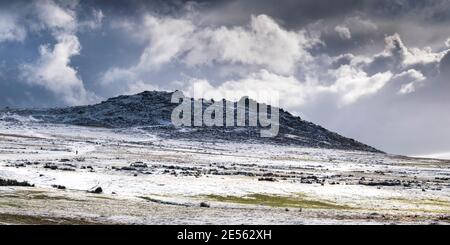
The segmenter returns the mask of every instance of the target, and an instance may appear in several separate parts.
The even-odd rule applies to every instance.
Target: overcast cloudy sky
[[[0,106],[31,107],[74,105],[94,103],[115,95],[135,93],[154,89],[191,91],[194,83],[206,90],[225,93],[230,92],[241,95],[260,90],[278,92],[281,98],[280,106],[308,120],[391,153],[418,155],[450,152],[450,52],[450,0],[387,0],[367,1],[345,0],[282,0],[213,1],[73,1],[43,0],[39,1],[0,1]]]

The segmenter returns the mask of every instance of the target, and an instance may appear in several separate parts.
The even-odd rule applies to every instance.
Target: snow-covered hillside
[[[441,160],[408,158],[372,152],[311,148],[289,145],[227,141],[206,141],[195,139],[180,139],[161,137],[140,127],[118,128],[105,128],[43,123],[29,117],[9,116],[0,120],[0,186],[0,211],[0,223],[14,224],[19,223],[65,223],[74,224],[97,223],[156,224],[292,224],[427,223],[448,223],[450,210],[450,162]]]
[[[327,130],[322,127],[301,119],[281,109],[280,113],[279,132],[278,136],[273,138],[260,138],[260,128],[256,127],[209,127],[175,128],[171,122],[171,113],[178,104],[171,102],[172,92],[147,91],[136,95],[115,97],[96,105],[53,109],[16,109],[0,110],[0,120],[13,120],[18,116],[47,123],[51,123],[110,128],[120,128],[139,127],[161,137],[170,138],[178,138],[207,140],[223,140],[228,141],[270,143],[334,149],[356,150],[378,152],[378,150],[374,148]],[[204,108],[211,104],[211,101],[204,100]]]
[[[374,223],[379,224],[400,223],[448,223],[450,219],[450,162],[445,160],[414,158],[388,155],[363,144],[336,134],[281,110],[280,117],[280,134],[274,138],[261,138],[256,127],[174,127],[171,123],[171,113],[176,104],[170,103],[171,92],[145,92],[137,95],[115,97],[97,105],[54,109],[8,109],[0,112],[0,223],[13,224],[62,224],[116,224],[311,224]]]

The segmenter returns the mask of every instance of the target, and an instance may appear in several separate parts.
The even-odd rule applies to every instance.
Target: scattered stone
[[[63,168],[58,168],[59,170],[64,171],[77,171],[73,168],[67,167],[61,167]]]
[[[100,187],[98,187],[96,188],[87,192],[95,194],[99,194],[103,193],[103,189]]]
[[[76,168],[77,166],[73,164],[65,163],[62,165],[69,167]]]
[[[59,167],[51,163],[46,163],[44,167],[46,169],[57,170],[58,168]]]
[[[137,168],[146,168],[148,167],[147,164],[146,164],[142,162],[136,162],[131,164],[130,163],[130,167]]]
[[[361,185],[374,186],[398,186],[402,185],[402,182],[399,180],[383,180],[377,181],[373,180],[369,181],[360,180],[358,183]]]
[[[238,171],[234,173],[237,175],[240,175],[252,177],[256,175],[255,174],[251,172]]]
[[[434,179],[439,180],[446,181],[450,180],[450,178],[444,177],[437,177]]]
[[[66,189],[66,187],[62,185],[52,185],[52,187],[57,189],[64,190]]]
[[[265,177],[261,178],[258,178],[258,181],[265,181],[274,182],[277,180],[275,178],[269,177]]]
[[[76,161],[81,162],[85,162],[85,158],[81,157],[79,158],[75,158]]]
[[[201,202],[200,205],[200,207],[209,208],[210,208],[210,205],[209,204],[205,202]]]
[[[443,216],[439,216],[438,219],[438,220],[445,221],[450,221],[450,215],[441,215]]]

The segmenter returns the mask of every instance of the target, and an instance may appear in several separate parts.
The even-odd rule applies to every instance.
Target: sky
[[[339,0],[307,0],[151,1],[104,1],[98,0],[84,1],[66,0],[0,1],[0,107],[53,107],[92,104],[117,95],[138,93],[147,90],[180,90],[189,94],[198,89],[208,92],[212,97],[249,95],[259,91],[276,94],[280,97],[279,106],[307,120],[390,153],[412,155],[442,155],[450,152],[450,30],[450,0],[381,0],[373,1]]]

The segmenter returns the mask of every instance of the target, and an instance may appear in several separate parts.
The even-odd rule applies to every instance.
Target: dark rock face
[[[27,110],[14,110],[0,111],[0,113],[5,112],[17,114],[23,116],[32,116],[42,122],[96,127],[117,128],[138,127],[156,134],[161,137],[186,139],[209,140],[243,141],[247,142],[284,144],[323,148],[380,152],[374,148],[338,134],[327,130],[322,127],[303,120],[280,108],[279,114],[280,122],[279,133],[276,137],[268,138],[260,137],[261,126],[231,127],[207,127],[203,126],[191,127],[174,127],[171,121],[171,115],[174,108],[179,105],[171,102],[173,92],[148,91],[138,94],[129,96],[121,96],[109,99],[96,105],[51,109]],[[209,100],[203,100],[203,111],[213,103]],[[249,99],[246,99],[246,113],[249,114],[248,103]],[[257,104],[258,108],[262,104]]]

